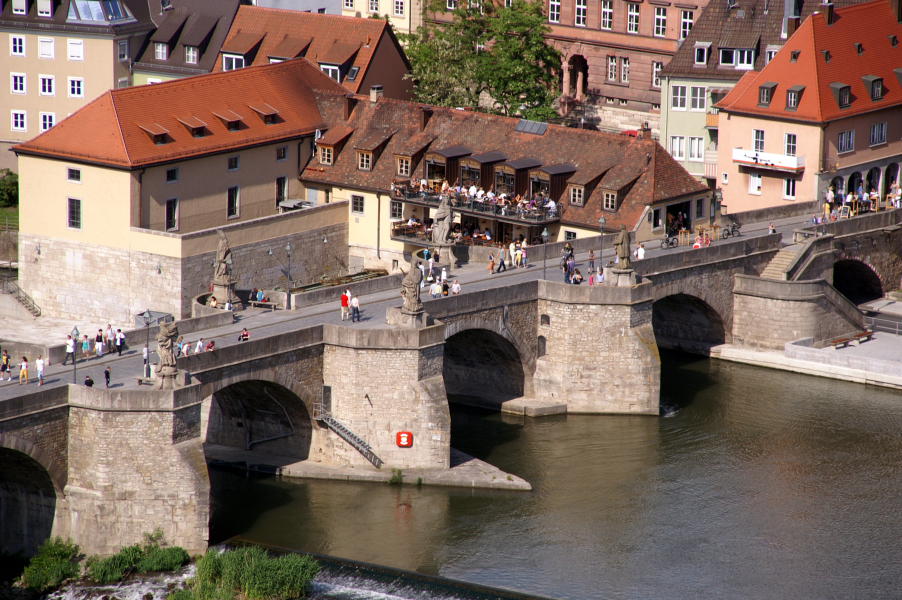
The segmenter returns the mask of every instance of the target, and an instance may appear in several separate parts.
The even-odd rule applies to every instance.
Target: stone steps
[[[765,268],[761,275],[762,278],[782,280],[786,280],[786,271],[794,262],[797,258],[802,248],[801,245],[795,244],[783,248],[775,255]]]

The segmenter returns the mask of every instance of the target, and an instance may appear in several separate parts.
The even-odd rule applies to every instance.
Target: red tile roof
[[[223,47],[223,51],[227,52],[239,41],[245,41],[235,51],[243,54],[251,49],[241,50],[247,46],[246,40],[263,38],[250,64],[257,65],[269,63],[270,57],[292,58],[300,54],[314,62],[342,65],[351,60],[349,67],[359,67],[359,72],[353,81],[344,80],[344,85],[353,92],[358,92],[378,46],[384,36],[397,45],[385,19],[359,18],[244,5],[239,8]],[[218,61],[214,70],[222,71],[222,61]],[[291,56],[282,56],[286,51],[297,52]]]
[[[817,13],[806,19],[771,62],[760,71],[747,73],[717,106],[726,111],[821,123],[902,104],[902,80],[894,70],[902,65],[902,27],[888,0],[874,1],[835,10],[835,22],[828,24],[825,12]],[[877,101],[871,99],[869,77],[883,78],[885,94]],[[787,89],[804,86],[797,109],[786,109]],[[767,106],[759,106],[759,87],[769,83],[776,83],[771,101]],[[851,88],[851,102],[848,107],[840,107],[835,90],[841,85]],[[893,36],[898,42],[893,45]]]
[[[501,150],[497,157],[506,162],[492,164],[520,165],[524,158],[530,159],[524,169],[552,171],[565,180],[589,186],[584,206],[570,205],[563,185],[555,200],[562,200],[565,208],[561,223],[597,229],[598,219],[604,213],[609,228],[619,228],[620,223],[635,229],[646,207],[653,203],[705,191],[709,188],[690,175],[656,142],[651,139],[549,125],[542,136],[517,131],[518,119],[482,113],[427,106],[412,102],[383,98],[374,104],[367,97],[357,96],[357,104],[346,121],[346,98],[320,95],[319,108],[331,128],[320,142],[349,137],[342,149],[334,153],[332,165],[322,165],[314,158],[300,175],[303,181],[389,193],[396,176],[395,155],[412,157],[411,173],[414,178],[421,178],[426,153],[470,158]],[[374,139],[383,144],[369,171],[358,171],[355,149],[371,147]],[[621,203],[617,213],[602,210],[604,189],[621,191]],[[423,127],[424,109],[428,111],[428,121]],[[454,183],[455,176],[449,175],[449,182]]]
[[[317,108],[315,93],[344,95],[347,91],[304,58],[281,63],[181,79],[154,85],[110,90],[46,132],[13,148],[16,153],[57,157],[68,160],[98,163],[121,168],[136,168],[300,136],[323,127],[323,118]],[[205,125],[207,135],[194,138],[190,128]],[[239,130],[228,130],[226,122],[238,118],[243,124]],[[276,110],[278,117],[265,124],[264,115]],[[166,143],[156,144],[154,135],[166,137]]]

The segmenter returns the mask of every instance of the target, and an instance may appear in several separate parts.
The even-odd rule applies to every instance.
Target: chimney
[[[345,120],[350,119],[352,113],[357,104],[358,100],[355,96],[351,94],[347,94],[345,97],[346,102],[345,105],[344,118]]]
[[[374,104],[378,101],[379,98],[383,97],[383,86],[378,84],[371,86],[370,91],[370,102]]]
[[[833,3],[828,1],[823,3],[823,7],[824,15],[827,25],[831,25],[835,23],[836,19],[835,14],[835,8]]]
[[[433,114],[433,109],[429,107],[423,106],[421,109],[421,116],[420,129],[424,131],[426,127]]]
[[[642,123],[642,125],[637,133],[637,139],[651,139],[651,130],[647,121]]]

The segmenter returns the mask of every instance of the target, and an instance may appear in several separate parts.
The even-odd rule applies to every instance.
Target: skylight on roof
[[[521,119],[514,130],[517,132],[539,135],[544,135],[547,129],[548,125],[547,123],[534,121],[525,119]]]
[[[127,20],[134,20],[134,18],[123,3],[122,0],[73,0],[69,6],[68,21],[87,22],[96,24],[110,22],[115,22]]]

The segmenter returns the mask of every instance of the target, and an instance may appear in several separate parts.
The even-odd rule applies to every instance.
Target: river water
[[[453,407],[452,445],[532,482],[532,493],[320,481],[283,481],[214,471],[214,542],[233,536],[283,547],[353,559],[556,598],[579,599],[657,598],[899,598],[902,581],[902,393],[676,354],[663,356],[662,393],[670,417],[574,416],[522,419]]]

